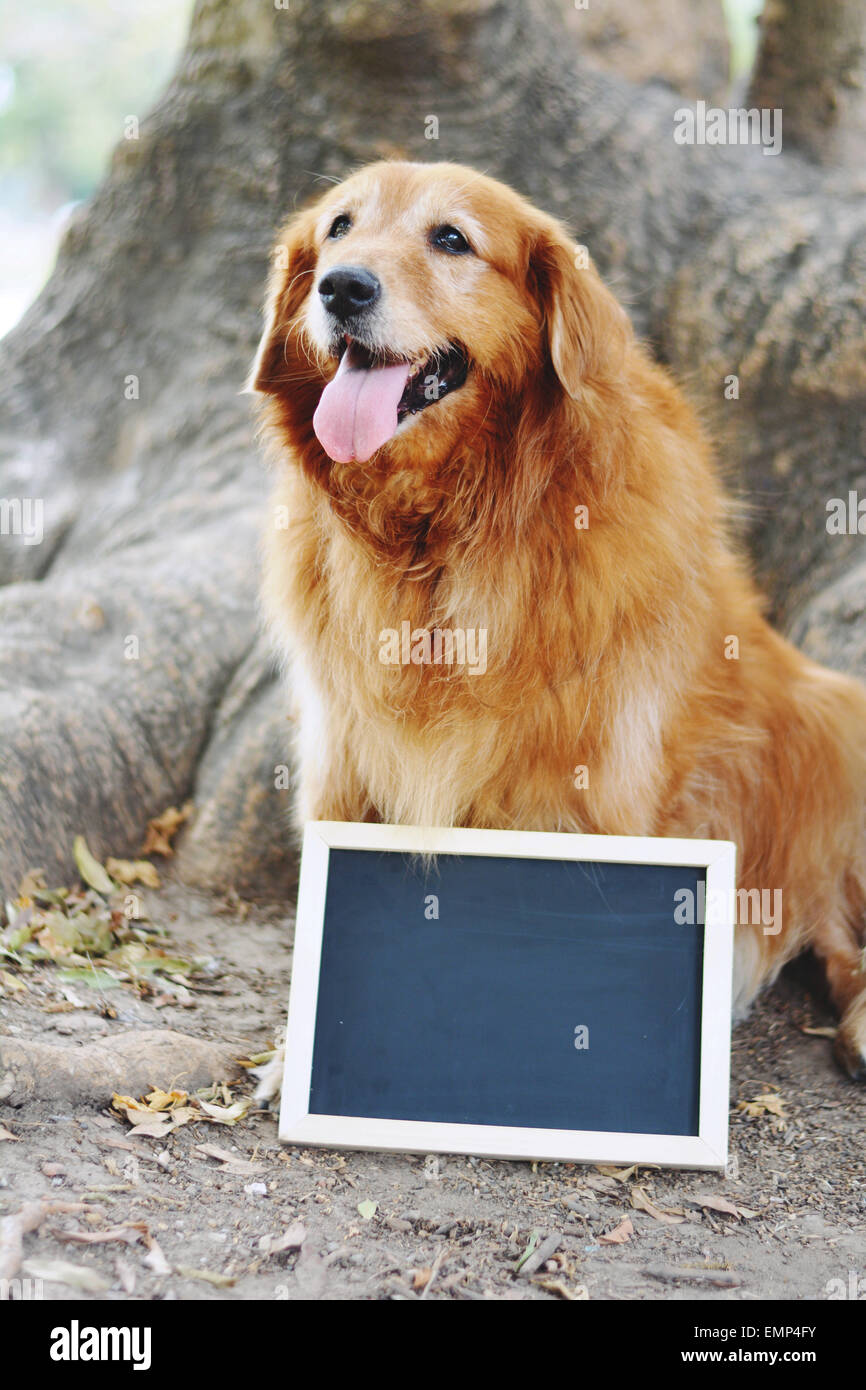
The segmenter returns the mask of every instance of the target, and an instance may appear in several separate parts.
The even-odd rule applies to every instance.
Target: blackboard
[[[719,842],[462,831],[321,823],[308,826],[302,864],[281,1137],[297,1142],[446,1151],[462,1140],[459,1151],[533,1157],[532,1142],[555,1156],[660,1161],[724,1166],[726,1141],[731,924],[717,907],[733,894],[733,847]],[[715,915],[681,910],[711,901]]]

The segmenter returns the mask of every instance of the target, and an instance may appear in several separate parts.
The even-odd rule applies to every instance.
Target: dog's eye
[[[337,239],[345,235],[350,229],[352,225],[351,217],[346,214],[342,214],[336,217],[330,228],[328,235],[329,239]]]
[[[429,238],[430,243],[435,249],[444,251],[454,255],[460,255],[471,253],[472,248],[463,234],[455,227],[447,224],[435,228],[431,232]]]

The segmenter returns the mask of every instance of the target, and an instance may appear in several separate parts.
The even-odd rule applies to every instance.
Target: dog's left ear
[[[556,222],[546,220],[534,236],[529,255],[529,286],[542,313],[550,357],[557,376],[565,391],[573,398],[579,398],[586,387],[598,382],[614,380],[621,375],[628,346],[633,340],[633,330],[624,310],[602,281],[584,248],[572,242]]]
[[[265,326],[247,383],[247,391],[278,395],[290,375],[286,351],[288,338],[295,327],[297,316],[311,288],[316,261],[316,255],[313,233],[315,218],[312,210],[306,209],[291,220],[280,235],[273,253],[272,266],[265,306]]]

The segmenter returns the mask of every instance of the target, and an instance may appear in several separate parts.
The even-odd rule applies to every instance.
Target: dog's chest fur
[[[629,658],[622,653],[600,661],[604,643],[586,644],[594,659],[587,662],[580,641],[563,639],[579,619],[565,570],[538,577],[516,561],[434,570],[428,562],[400,570],[376,562],[368,546],[328,512],[306,482],[297,476],[286,484],[287,529],[272,536],[267,596],[290,667],[298,710],[301,762],[318,764],[323,787],[337,766],[341,785],[357,784],[359,804],[338,813],[360,817],[370,809],[359,802],[365,798],[380,819],[413,824],[462,824],[635,833],[650,832],[660,791],[657,769],[669,700],[667,672],[643,657],[632,678],[623,679]],[[315,789],[303,815],[337,814],[315,805]],[[447,661],[449,649],[459,658],[461,634],[467,661]]]

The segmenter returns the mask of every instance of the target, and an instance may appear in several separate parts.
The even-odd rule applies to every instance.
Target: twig
[[[18,1212],[9,1215],[0,1220],[0,1282],[14,1278],[20,1269],[23,1258],[23,1236],[37,1229],[48,1216],[80,1212],[88,1209],[85,1202],[64,1202],[46,1203],[42,1201],[33,1201],[24,1204]]]
[[[437,1276],[440,1267],[449,1251],[444,1245],[437,1255],[432,1266],[430,1276],[420,1296],[422,1300],[426,1298]]]

